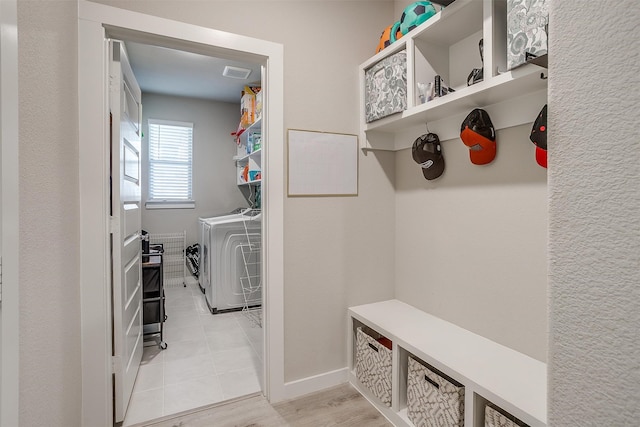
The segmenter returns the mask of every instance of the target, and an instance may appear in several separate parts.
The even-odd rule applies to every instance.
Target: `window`
[[[149,119],[148,131],[149,179],[147,208],[191,208],[195,206],[192,195],[192,143],[193,123],[175,122]]]

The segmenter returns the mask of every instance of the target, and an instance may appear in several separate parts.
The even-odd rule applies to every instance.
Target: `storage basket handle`
[[[425,381],[429,382],[432,385],[437,389],[439,389],[440,385],[431,379],[426,375],[424,377]]]
[[[377,352],[379,352],[379,350],[376,346],[371,343],[368,343],[368,346],[372,349]]]

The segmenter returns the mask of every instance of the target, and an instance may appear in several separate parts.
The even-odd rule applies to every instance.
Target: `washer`
[[[205,289],[205,295],[208,307],[212,314],[242,309],[246,305],[252,307],[261,305],[262,299],[262,289],[260,285],[261,273],[261,215],[259,210],[254,210],[243,215],[239,218],[229,218],[205,223],[208,228],[209,236],[208,254],[209,274],[207,279],[208,285]],[[250,276],[251,284],[246,280]]]

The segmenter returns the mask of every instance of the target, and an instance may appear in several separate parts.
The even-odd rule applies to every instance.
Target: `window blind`
[[[148,132],[149,172],[149,201],[177,202],[192,201],[192,145],[193,123],[172,122],[156,120],[149,120]]]

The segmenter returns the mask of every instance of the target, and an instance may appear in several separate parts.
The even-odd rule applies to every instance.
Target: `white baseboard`
[[[291,399],[339,385],[348,382],[348,367],[340,369],[293,381],[284,384],[285,399]]]

